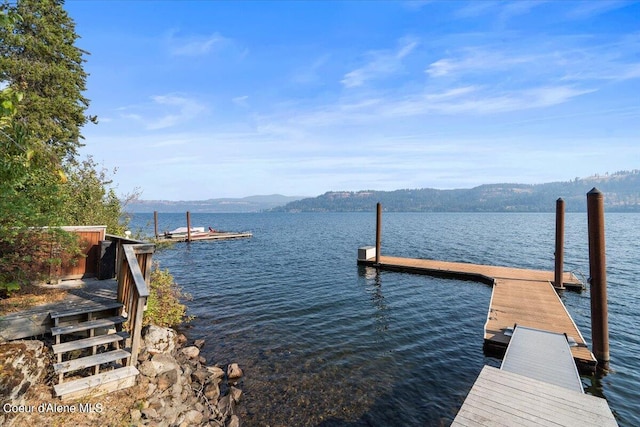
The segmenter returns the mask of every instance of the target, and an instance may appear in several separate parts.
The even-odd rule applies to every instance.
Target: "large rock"
[[[227,370],[227,375],[228,379],[237,379],[243,376],[243,372],[242,370],[237,363],[232,363],[228,365]]]
[[[46,357],[44,343],[40,341],[30,340],[22,340],[5,343],[0,345],[0,363],[1,367],[0,384],[0,407],[7,403],[14,405],[24,404],[25,400],[25,394],[30,387],[40,382],[45,374],[46,367],[45,364]]]
[[[240,420],[238,416],[234,414],[235,415],[231,415],[226,425],[226,427],[240,427]]]
[[[199,347],[193,346],[182,348],[181,353],[184,354],[187,358],[192,359],[198,359],[200,351]]]
[[[220,395],[220,391],[219,386],[218,384],[214,382],[209,384],[205,387],[204,392],[205,397],[210,401],[208,402],[217,402]]]
[[[157,375],[159,375],[163,373],[171,370],[175,370],[181,373],[181,369],[174,357],[168,354],[164,354],[160,353],[153,356],[150,362]]]
[[[185,415],[185,422],[186,422],[190,425],[199,425],[203,420],[203,414],[200,412],[196,410],[189,410]]]
[[[144,342],[144,346],[150,354],[165,353],[170,353],[176,348],[177,338],[176,332],[170,328],[164,328],[152,325],[146,326],[148,327],[143,328],[142,335]]]
[[[216,366],[212,366],[210,367],[206,367],[206,369],[209,373],[211,378],[213,379],[218,378],[223,378],[224,376],[224,370],[221,368]]]
[[[176,369],[171,369],[171,370],[164,372],[158,376],[157,381],[157,387],[159,391],[164,391],[178,382],[178,373]]]
[[[242,390],[235,387],[231,386],[229,390],[229,394],[235,403],[237,403],[239,402],[242,395]]]

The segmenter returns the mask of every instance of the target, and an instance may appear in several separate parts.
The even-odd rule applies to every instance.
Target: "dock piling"
[[[555,259],[554,282],[554,288],[563,290],[565,289],[563,281],[564,245],[564,230],[565,226],[564,222],[565,210],[565,203],[562,198],[558,198],[556,202],[556,222]]]
[[[158,238],[158,212],[156,211],[154,211],[154,234],[156,241]]]
[[[607,294],[604,219],[604,195],[594,187],[587,195],[588,236],[589,246],[590,286],[592,337],[593,354],[604,369],[608,369],[609,359],[608,315]]]
[[[186,212],[187,226],[187,242],[191,242],[191,223],[190,212],[188,211]]]
[[[381,244],[382,222],[382,208],[381,203],[377,203],[376,227],[376,260],[375,262],[378,266],[380,262]]]

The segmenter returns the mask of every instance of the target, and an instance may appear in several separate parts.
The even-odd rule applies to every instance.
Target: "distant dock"
[[[234,232],[215,230],[210,227],[207,232],[204,227],[191,227],[191,217],[190,212],[186,212],[186,227],[181,227],[170,232],[165,232],[161,234],[158,231],[158,212],[154,210],[154,232],[155,240],[159,242],[184,242],[201,241],[224,240],[247,238],[251,238],[253,236],[251,232]]]
[[[249,232],[209,232],[211,233],[199,234],[194,233],[190,238],[186,235],[159,235],[156,241],[163,242],[180,242],[195,241],[218,240],[224,240],[246,238],[251,238],[253,235]]]

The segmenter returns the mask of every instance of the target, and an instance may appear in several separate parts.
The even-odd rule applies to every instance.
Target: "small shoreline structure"
[[[574,275],[563,271],[564,235],[564,201],[558,198],[556,206],[556,239],[554,271],[546,271],[442,261],[385,256],[381,256],[382,214],[381,204],[377,203],[376,245],[358,248],[358,265],[393,271],[478,281],[492,286],[492,295],[484,330],[484,351],[488,356],[504,357],[501,368],[484,367],[453,422],[457,426],[483,425],[618,426],[616,421],[605,399],[584,394],[578,372],[590,375],[597,370],[606,374],[609,363],[608,320],[604,234],[604,205],[602,193],[594,187],[587,195],[589,235],[590,286],[593,354],[589,349],[585,340],[557,293],[567,289],[580,291],[585,287]],[[561,376],[571,379],[559,385],[557,379]]]
[[[254,235],[250,232],[235,232],[216,230],[210,227],[206,231],[204,227],[191,227],[191,221],[190,212],[186,212],[187,220],[187,226],[179,228],[159,234],[158,229],[158,212],[154,210],[154,237],[157,242],[187,242],[196,241],[219,240],[224,240],[244,238],[249,238]]]

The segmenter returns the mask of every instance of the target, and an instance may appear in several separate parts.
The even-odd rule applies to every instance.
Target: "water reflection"
[[[382,283],[379,269],[367,266],[359,266],[358,268],[359,276],[364,277],[367,287],[367,293],[370,294],[370,298],[376,311],[374,314],[374,318],[376,322],[376,331],[387,331],[389,328],[389,323],[388,310],[382,290]]]

